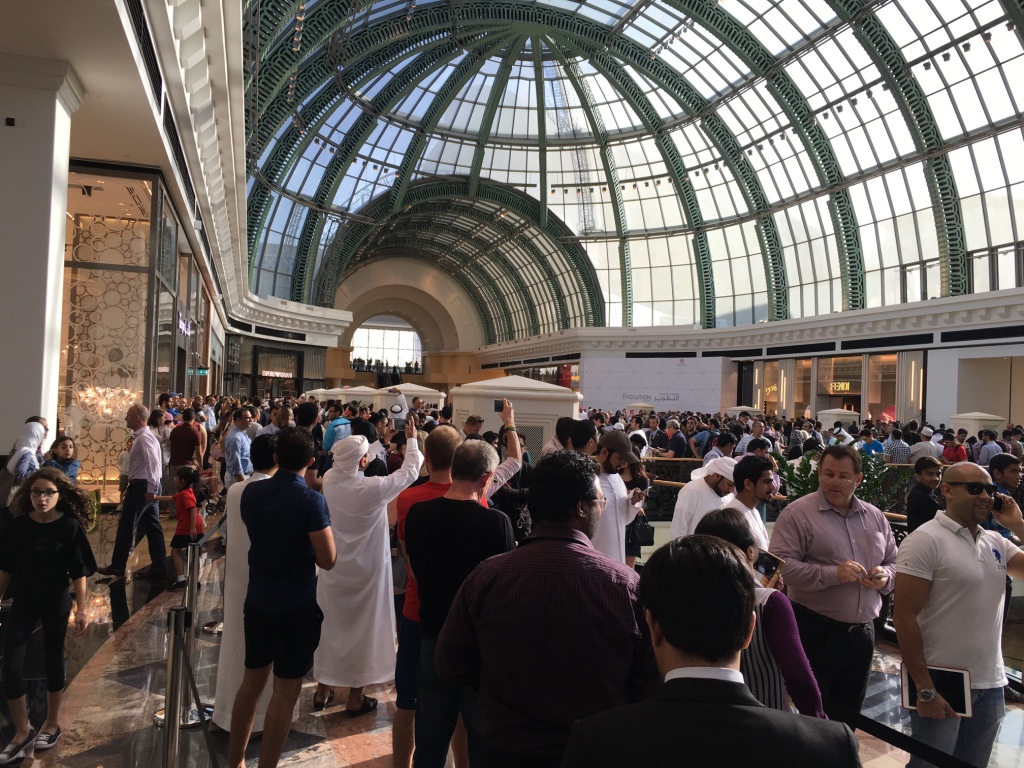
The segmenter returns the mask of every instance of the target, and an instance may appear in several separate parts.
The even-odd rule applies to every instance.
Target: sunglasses
[[[970,482],[958,481],[946,483],[951,486],[965,486],[969,495],[978,496],[984,491],[990,496],[994,497],[998,491],[998,486],[993,484],[987,484],[979,482]]]

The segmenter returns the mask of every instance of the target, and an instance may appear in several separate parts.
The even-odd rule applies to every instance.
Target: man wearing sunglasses
[[[1024,519],[1014,499],[1000,491],[983,468],[972,463],[957,463],[945,470],[940,487],[947,507],[905,539],[898,552],[894,622],[905,664],[918,692],[918,710],[910,712],[913,737],[976,766],[987,766],[1000,721],[1005,713],[1003,688],[1006,684],[1001,645],[1005,576],[1024,577],[1024,554],[1011,540],[981,527],[991,513],[997,522],[1018,537],[1024,537]],[[972,718],[958,718],[941,694],[937,693],[927,665],[965,669],[970,673]],[[909,768],[928,765],[913,757]]]

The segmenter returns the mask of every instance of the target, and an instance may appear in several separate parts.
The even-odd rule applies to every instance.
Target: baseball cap
[[[733,471],[737,461],[731,457],[720,456],[713,459],[702,467],[694,470],[691,474],[691,478],[698,479],[714,474],[720,475],[730,480],[733,480]]]
[[[640,460],[633,451],[631,442],[623,431],[611,430],[601,435],[598,444],[599,446],[615,452],[625,461],[630,464],[639,463]]]

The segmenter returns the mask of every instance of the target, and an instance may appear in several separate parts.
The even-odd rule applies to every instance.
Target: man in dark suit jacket
[[[648,701],[613,709],[575,722],[561,768],[618,768],[622,766],[728,768],[750,764],[791,768],[860,767],[857,741],[847,725],[766,708],[751,695],[739,671],[740,651],[749,644],[754,624],[754,588],[751,572],[738,549],[712,536],[692,536],[674,540],[654,553],[641,573],[640,590],[657,662],[666,684]]]

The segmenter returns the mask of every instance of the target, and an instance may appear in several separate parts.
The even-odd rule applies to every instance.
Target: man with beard
[[[910,712],[913,737],[975,766],[986,766],[1005,710],[1003,688],[1006,684],[1001,643],[1005,577],[1024,577],[1024,554],[1008,539],[980,527],[993,513],[997,523],[1019,537],[1024,537],[1024,524],[1019,507],[1008,495],[1001,493],[982,467],[964,461],[946,469],[940,487],[947,507],[909,536],[899,548],[896,579],[899,598],[895,603],[894,620],[906,669],[917,689],[917,709]],[[970,674],[972,717],[960,719],[935,686],[929,665],[968,670]],[[927,764],[914,756],[908,765],[913,768]],[[1000,500],[1000,510],[993,508],[996,499]]]
[[[485,560],[472,571],[457,593],[437,643],[437,672],[448,684],[478,690],[488,768],[558,768],[574,720],[624,704],[646,700],[658,683],[642,606],[637,597],[638,576],[633,570],[598,553],[591,543],[605,504],[594,461],[575,452],[556,451],[535,465],[527,497],[534,529],[516,550]]]
[[[735,498],[726,506],[741,512],[746,519],[758,547],[763,550],[768,550],[769,538],[757,506],[770,501],[774,493],[773,465],[768,459],[752,454],[748,454],[738,461],[734,469]]]
[[[631,495],[619,475],[627,464],[636,465],[640,460],[633,451],[629,438],[621,431],[611,430],[600,436],[598,452],[595,457],[601,468],[599,479],[604,497],[607,501],[607,508],[601,515],[595,531],[591,537],[594,548],[618,562],[625,563],[625,528],[636,516],[638,511],[635,503],[643,497],[643,492],[637,489]]]
[[[720,457],[714,459],[691,473],[691,480],[679,491],[671,524],[671,535],[673,539],[693,534],[698,522],[709,512],[723,508],[733,500],[733,470],[737,463],[732,457]]]

